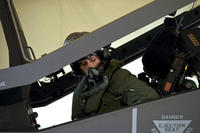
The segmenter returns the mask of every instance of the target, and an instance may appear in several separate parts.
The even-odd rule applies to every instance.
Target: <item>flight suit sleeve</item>
[[[130,105],[132,105],[143,102],[148,101],[159,98],[159,96],[155,90],[149,86],[144,82],[138,79],[135,75],[131,74],[128,70],[122,69],[118,69],[113,75],[111,81],[110,89],[112,93],[116,96],[120,96],[121,102]]]
[[[147,85],[146,83],[138,79],[137,78],[137,77],[131,74],[129,74],[127,81],[127,85],[125,89],[124,89],[122,93],[121,100],[125,103],[129,105],[133,105],[135,104],[144,102],[153,100],[159,98],[159,96],[155,90]]]
[[[81,107],[80,98],[80,94],[82,90],[86,85],[86,77],[83,77],[82,79],[76,88],[75,88],[73,96],[72,105],[72,114],[71,119],[73,120],[78,119],[78,117],[82,114]]]

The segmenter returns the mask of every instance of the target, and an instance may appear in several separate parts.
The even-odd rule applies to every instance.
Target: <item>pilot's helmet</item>
[[[102,49],[95,51],[97,52],[91,53],[88,55],[82,58],[77,61],[76,61],[71,64],[70,65],[72,69],[73,74],[81,76],[85,75],[84,74],[81,69],[80,66],[79,62],[81,61],[79,60],[83,60],[82,59],[91,57],[92,55],[96,55],[100,57],[101,61],[101,64],[105,65],[104,66],[104,67],[108,66],[108,65],[110,62],[111,58],[109,50],[109,45],[108,47],[100,48]],[[66,37],[66,38],[64,42],[64,46],[68,46],[69,45],[76,40],[80,39],[80,38],[85,36],[91,33],[89,32],[74,32],[70,34]]]
[[[64,46],[67,45],[71,44],[73,42],[78,39],[79,39],[84,36],[89,34],[89,32],[74,32],[70,34],[69,34],[66,38],[64,42]]]

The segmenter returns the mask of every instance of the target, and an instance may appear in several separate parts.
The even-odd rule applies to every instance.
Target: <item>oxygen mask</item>
[[[104,67],[103,64],[100,64],[98,67],[94,68],[89,68],[88,71],[87,80],[88,78],[88,86],[91,87],[97,84],[98,83],[103,81],[103,79],[104,73],[103,75],[104,71]]]

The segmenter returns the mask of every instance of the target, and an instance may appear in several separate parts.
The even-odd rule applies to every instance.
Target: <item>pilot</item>
[[[72,120],[83,118],[116,110],[128,105],[133,105],[144,102],[159,98],[159,96],[155,90],[150,87],[144,82],[136,78],[136,76],[132,74],[127,70],[121,68],[122,62],[115,59],[111,59],[109,48],[105,47],[92,53],[85,57],[71,64],[72,69],[75,75],[78,75],[82,77],[82,79],[74,91],[72,106]],[[68,45],[79,38],[89,34],[89,32],[74,32],[69,35],[65,40],[64,45]]]

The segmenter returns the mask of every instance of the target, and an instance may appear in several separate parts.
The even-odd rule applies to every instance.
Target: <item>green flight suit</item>
[[[120,61],[114,59],[110,61],[110,65],[106,68],[105,73],[106,76],[108,77],[109,83],[106,89],[104,90],[99,91],[98,93],[91,96],[86,99],[82,99],[80,98],[80,94],[83,89],[86,89],[83,83],[87,81],[84,78],[76,89],[75,89],[73,98],[72,109],[72,119],[76,119],[81,118],[88,116],[94,115],[95,114],[99,114],[112,111],[120,108],[125,105],[132,105],[143,102],[159,98],[159,96],[156,92],[155,90],[150,87],[145,83],[144,82],[139,80],[136,76],[132,74],[127,70],[121,68],[122,64]]]

